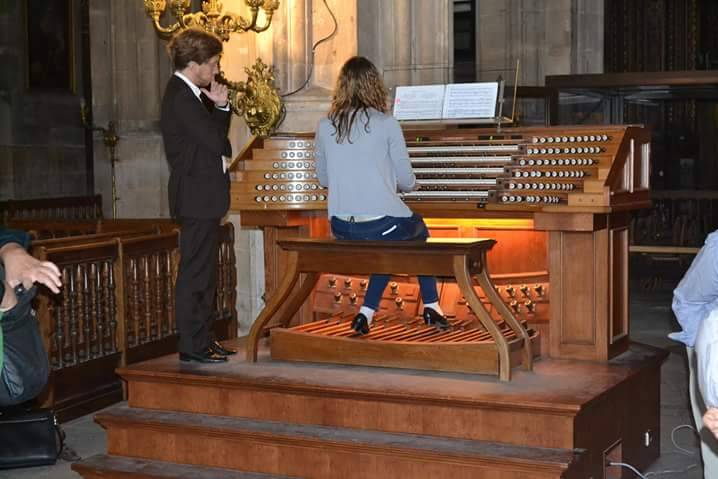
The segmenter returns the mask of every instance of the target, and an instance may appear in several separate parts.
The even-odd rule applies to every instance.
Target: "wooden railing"
[[[89,196],[50,198],[22,200],[14,200],[0,201],[0,224],[6,225],[10,219],[44,219],[67,220],[81,220],[98,219],[102,217],[102,199],[100,195]]]
[[[123,302],[125,320],[121,334],[121,340],[125,354],[125,363],[129,364],[146,358],[173,351],[176,343],[176,327],[174,309],[174,287],[178,262],[178,238],[177,231],[147,238],[143,237],[121,241],[121,253],[123,273]]]
[[[98,409],[122,399],[122,386],[114,371],[117,367],[175,352],[177,342],[174,308],[174,290],[178,261],[178,230],[165,233],[138,235],[134,232],[121,232],[108,239],[105,234],[39,241],[33,245],[33,254],[40,259],[52,261],[60,267],[64,285],[60,294],[54,295],[43,289],[38,297],[38,316],[52,368],[51,380],[42,400],[44,405],[55,408],[63,421]],[[237,335],[236,289],[236,270],[234,254],[234,232],[231,223],[222,226],[220,252],[217,259],[219,275],[217,292],[215,332],[219,340],[233,337]]]
[[[167,232],[179,229],[179,224],[168,218],[139,218],[135,219],[109,219],[87,220],[65,220],[39,219],[9,219],[6,227],[28,232],[34,240],[40,240],[62,238],[84,235],[98,235],[103,234],[107,236],[117,232],[130,231],[145,231],[153,233]]]

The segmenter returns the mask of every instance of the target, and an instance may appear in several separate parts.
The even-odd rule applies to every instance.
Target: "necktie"
[[[214,103],[206,96],[204,92],[200,92],[200,99],[207,110],[209,112],[211,112],[214,107]]]

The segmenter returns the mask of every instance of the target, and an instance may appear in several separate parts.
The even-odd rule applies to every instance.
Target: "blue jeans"
[[[413,216],[405,218],[388,216],[372,221],[361,222],[345,221],[332,216],[330,223],[332,232],[337,239],[342,240],[398,241],[405,240],[426,240],[430,235],[421,216],[414,214]],[[390,279],[390,275],[382,274],[372,274],[370,280],[364,300],[364,305],[374,310],[378,310],[382,294]],[[418,276],[422,298],[425,303],[439,302],[436,283],[434,276]]]

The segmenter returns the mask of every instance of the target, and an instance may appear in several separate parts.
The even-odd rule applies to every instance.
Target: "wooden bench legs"
[[[287,327],[292,317],[299,309],[306,299],[310,295],[320,276],[319,272],[309,272],[305,274],[304,280],[299,288],[294,288],[300,277],[298,266],[298,253],[293,251],[288,253],[287,269],[284,279],[277,290],[253,324],[248,337],[246,354],[248,362],[256,362],[259,338],[266,325],[283,305],[284,307],[278,321],[283,327]]]
[[[527,331],[514,316],[498,294],[490,278],[486,268],[484,266],[476,275],[479,284],[492,305],[498,312],[502,318],[518,337],[523,339],[523,352],[522,365],[524,369],[529,371],[533,369],[533,354],[531,342]],[[482,259],[482,264],[486,264],[485,253]]]

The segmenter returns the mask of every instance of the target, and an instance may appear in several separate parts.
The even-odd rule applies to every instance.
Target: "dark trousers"
[[[331,229],[335,237],[340,240],[384,240],[388,241],[409,240],[425,240],[429,237],[429,233],[421,216],[416,214],[407,218],[387,216],[373,221],[359,222],[341,220],[335,217],[331,217]],[[374,310],[378,310],[382,294],[390,279],[390,275],[380,274],[372,274],[370,280],[364,300],[364,305]],[[436,281],[433,276],[418,276],[423,303],[431,303],[438,301]]]
[[[214,315],[214,305],[217,280],[217,266],[219,245],[220,219],[181,218],[180,223],[180,261],[175,290],[175,308],[176,322],[179,333],[178,351],[184,353],[195,353],[204,351],[209,345],[212,338],[211,334]]]

